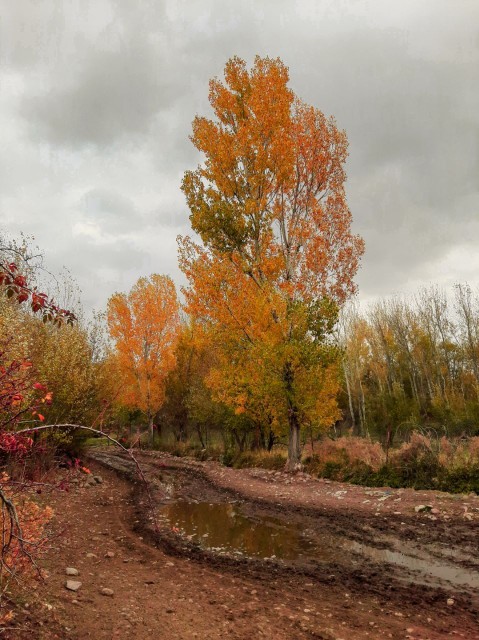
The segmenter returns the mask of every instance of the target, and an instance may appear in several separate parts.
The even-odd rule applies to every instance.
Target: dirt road
[[[101,475],[101,484],[72,483],[69,494],[55,494],[56,531],[63,531],[45,562],[51,577],[28,602],[8,638],[135,639],[237,638],[356,640],[380,638],[406,639],[479,638],[479,559],[477,537],[479,518],[479,498],[425,492],[368,489],[263,470],[230,470],[212,462],[204,463],[153,453],[141,453],[141,462],[150,483],[153,512],[141,484],[132,481],[135,477],[131,463],[111,450],[95,454],[92,473]],[[81,587],[75,593],[65,589],[66,567],[78,568]]]

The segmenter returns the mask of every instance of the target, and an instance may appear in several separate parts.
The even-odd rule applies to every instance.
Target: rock
[[[86,556],[88,558],[97,558],[96,554],[92,553],[87,553]]]
[[[79,590],[82,585],[81,581],[67,580],[65,585],[68,590],[75,591],[75,592]]]
[[[416,513],[429,512],[432,510],[432,506],[430,505],[426,505],[420,504],[422,505],[416,505],[414,509]]]
[[[103,480],[101,476],[97,475],[92,477],[97,484],[102,484],[103,482]]]
[[[109,552],[106,552],[105,557],[110,558],[111,558],[115,557],[115,553],[111,551],[107,551]]]
[[[100,592],[102,595],[111,597],[114,595],[114,591],[112,589],[108,588],[102,588]]]
[[[447,600],[447,604],[448,606],[452,606],[456,603],[455,602],[453,598],[448,598]]]
[[[71,576],[77,576],[79,575],[79,571],[76,568],[68,567],[66,569],[66,575]]]

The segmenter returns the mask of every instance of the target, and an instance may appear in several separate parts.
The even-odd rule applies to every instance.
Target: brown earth
[[[227,469],[216,463],[174,458],[166,454],[142,453],[139,458],[149,482],[153,513],[141,482],[134,480],[133,464],[112,450],[96,453],[92,471],[102,476],[103,483],[88,486],[82,477],[73,478],[69,492],[58,492],[49,500],[56,512],[55,531],[59,534],[43,564],[50,574],[44,585],[21,596],[16,618],[2,636],[9,639],[187,639],[292,639],[357,640],[381,638],[437,640],[441,638],[479,639],[479,601],[477,589],[446,579],[457,574],[440,574],[445,564],[459,575],[478,579],[479,558],[478,549],[479,497],[407,490],[377,490],[269,471]],[[161,505],[170,501],[168,481],[178,478],[173,497],[207,503],[239,501],[250,516],[287,523],[293,544],[304,531],[310,531],[328,550],[320,559],[305,557],[267,560],[215,550],[188,537],[161,516]],[[398,549],[408,555],[412,548],[424,565],[422,571],[390,561]],[[65,589],[65,567],[78,568],[82,585],[76,593]],[[440,568],[439,575],[429,575],[427,562]],[[415,512],[416,505],[425,504],[433,511]],[[113,590],[113,596],[101,595],[104,587]]]

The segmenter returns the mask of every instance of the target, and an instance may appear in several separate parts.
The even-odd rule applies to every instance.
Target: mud
[[[243,483],[218,481],[207,472],[212,466],[155,454],[143,454],[142,463],[152,487],[158,543],[171,553],[184,554],[219,565],[231,563],[253,565],[257,571],[290,571],[311,576],[324,583],[339,584],[362,593],[366,589],[373,595],[415,604],[419,601],[444,604],[450,596],[475,618],[479,613],[479,560],[476,519],[449,523],[448,519],[456,513],[457,497],[441,495],[435,497],[442,502],[449,500],[450,514],[443,523],[426,513],[426,524],[409,505],[408,515],[402,513],[379,519],[377,509],[372,516],[366,508],[344,509],[341,503],[345,494],[353,489],[333,483],[333,494],[340,499],[335,508],[325,502],[319,494],[313,504],[304,504],[304,483],[300,482],[295,500],[278,502],[265,498],[264,483],[279,476],[270,472],[260,473],[261,482],[255,484],[248,481],[258,475],[253,471],[232,472],[243,477]],[[133,466],[123,456],[109,452],[96,455],[97,460],[134,478]],[[367,495],[373,495],[381,506],[390,498],[392,503],[402,491],[365,489]],[[477,513],[477,497],[470,496],[471,505],[465,511]],[[147,502],[142,499],[142,522],[146,522]],[[464,515],[464,505],[462,501],[459,514]],[[219,470],[223,478],[228,470]]]
[[[415,583],[452,589],[460,587],[473,593],[479,588],[479,571],[456,565],[460,554],[453,549],[441,563],[434,557],[440,555],[440,549],[435,549],[435,555],[411,543],[401,543],[380,534],[374,541],[374,545],[361,543],[347,537],[347,530],[341,535],[329,531],[327,527],[319,526],[313,517],[281,512],[274,508],[256,507],[243,500],[235,500],[216,490],[213,484],[209,489],[209,499],[216,502],[204,502],[196,499],[198,482],[194,483],[180,470],[176,470],[176,478],[172,472],[160,474],[159,482],[164,487],[165,497],[156,513],[161,526],[199,545],[202,549],[222,555],[236,555],[273,561],[280,561],[297,566],[325,565],[332,563],[357,568],[359,564],[370,561],[382,565],[393,565],[398,579],[407,580]],[[476,560],[472,555],[462,554],[462,561],[474,565]],[[408,569],[408,575],[401,575],[400,569]]]
[[[199,638],[203,640],[267,638],[271,640],[361,640],[381,638],[425,640],[448,638],[479,639],[477,584],[478,571],[476,498],[472,496],[451,497],[446,494],[369,489],[258,470],[229,470],[211,462],[204,463],[157,454],[140,453],[139,459],[148,481],[149,491],[138,478],[130,461],[108,449],[95,453],[91,468],[103,476],[103,483],[92,488],[81,482],[54,498],[58,542],[44,562],[51,576],[35,595],[29,593],[11,631],[5,630],[0,636],[11,639],[132,640]],[[77,566],[83,586],[74,595],[65,589],[66,566]],[[428,503],[435,512],[415,513],[415,505]],[[110,599],[100,594],[105,585],[115,592]]]

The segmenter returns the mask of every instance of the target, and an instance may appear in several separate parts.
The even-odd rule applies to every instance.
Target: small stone
[[[426,505],[420,504],[422,505],[416,505],[414,509],[416,513],[429,512],[432,510],[432,506],[430,505]]]
[[[82,583],[78,581],[68,580],[67,580],[65,585],[68,590],[75,591],[75,592],[79,590],[82,585]]]
[[[447,605],[449,606],[453,606],[455,604],[455,600],[452,598],[448,598],[447,601]]]
[[[75,568],[71,567],[67,567],[66,570],[66,575],[71,576],[77,576],[79,575],[79,571]]]
[[[106,552],[105,557],[110,558],[111,558],[115,557],[115,553],[111,551],[107,551],[109,552]]]
[[[94,481],[98,484],[102,484],[103,482],[103,480],[101,476],[97,475],[98,476],[93,476]]]
[[[100,592],[102,595],[111,597],[114,595],[114,591],[112,589],[108,588],[102,588]]]
[[[92,553],[87,553],[86,556],[88,558],[97,558],[96,554]]]

